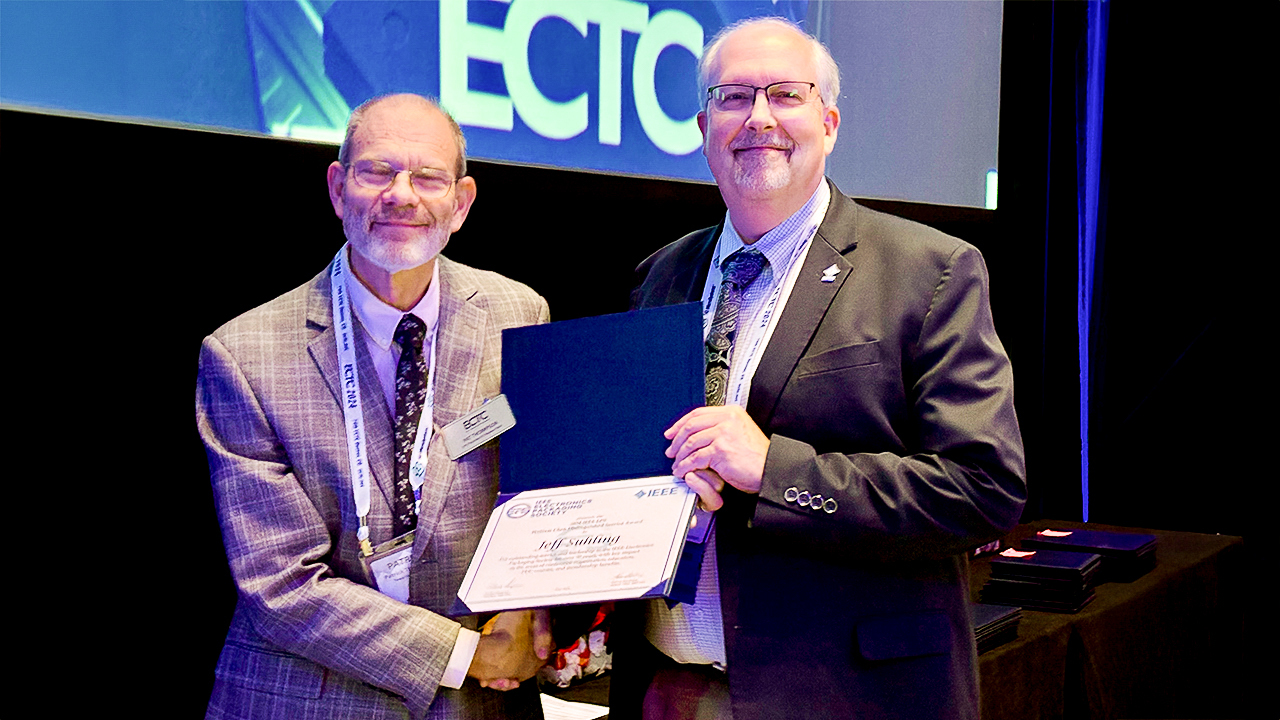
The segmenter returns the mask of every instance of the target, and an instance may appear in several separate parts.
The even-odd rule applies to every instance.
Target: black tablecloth
[[[1094,601],[1076,615],[1024,611],[1017,639],[979,656],[982,720],[1054,720],[1148,718],[1223,718],[1248,716],[1256,711],[1244,707],[1242,625],[1244,597],[1243,539],[1236,537],[1126,528],[1074,522],[1040,521],[1018,527],[1003,539],[1003,547],[1018,547],[1020,540],[1042,529],[1097,529],[1158,535],[1156,569],[1132,582],[1100,584]],[[607,704],[608,675],[567,690],[552,690],[565,699]],[[974,602],[990,573],[990,557],[971,562],[971,591]]]
[[[1156,569],[1133,582],[1100,584],[1095,601],[1074,615],[1024,611],[1018,638],[979,657],[983,720],[1011,720],[1071,718],[1182,718],[1237,717],[1245,714],[1241,698],[1243,592],[1242,539],[1235,537],[1128,528],[1072,522],[1040,521],[1017,528],[1004,539],[1004,547],[1017,547],[1020,540],[1042,529],[1093,529],[1150,533],[1158,536]],[[973,600],[990,574],[990,558],[979,558],[972,563],[971,586]]]

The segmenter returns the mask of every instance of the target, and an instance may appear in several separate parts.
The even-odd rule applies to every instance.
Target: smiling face
[[[329,194],[336,214],[342,219],[344,231],[352,249],[371,264],[392,274],[431,263],[445,246],[451,234],[461,228],[475,196],[475,180],[464,176],[440,198],[421,198],[405,172],[397,174],[391,186],[379,192],[356,183],[351,170],[340,163],[333,163],[328,170]],[[396,170],[435,169],[453,176],[460,156],[451,126],[443,114],[424,100],[413,96],[392,96],[366,108],[350,140],[349,164],[366,159],[386,162]]]
[[[801,208],[824,178],[825,158],[834,148],[840,116],[836,107],[823,107],[823,99],[816,98],[796,108],[772,108],[764,92],[757,92],[750,110],[727,112],[711,107],[697,116],[704,139],[704,154],[732,215],[749,204],[763,200],[789,208],[788,215]],[[761,87],[781,81],[818,82],[818,69],[810,38],[794,31],[770,25],[744,27],[730,34],[720,46],[709,77],[710,84],[739,83]]]

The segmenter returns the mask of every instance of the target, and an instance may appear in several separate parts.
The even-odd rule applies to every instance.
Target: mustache
[[[748,135],[739,134],[730,145],[730,150],[738,150],[762,147],[767,147],[784,150],[792,150],[795,144],[791,139],[780,133],[766,133],[762,134],[752,133]]]
[[[432,214],[420,212],[412,208],[401,211],[392,209],[370,215],[367,219],[367,224],[371,226],[376,223],[396,223],[420,225],[429,227],[437,224],[437,219]]]

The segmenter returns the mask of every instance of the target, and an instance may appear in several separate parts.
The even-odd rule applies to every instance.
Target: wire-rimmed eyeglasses
[[[818,96],[815,83],[795,81],[780,81],[761,87],[748,84],[731,83],[712,86],[707,91],[711,107],[721,112],[736,112],[750,109],[754,104],[757,91],[764,91],[768,102],[773,108],[795,108],[803,105]]]
[[[434,168],[398,169],[386,162],[377,160],[359,160],[350,165],[356,184],[368,189],[381,192],[389,188],[401,173],[408,173],[411,185],[419,196],[425,199],[442,198],[458,181],[448,173]]]

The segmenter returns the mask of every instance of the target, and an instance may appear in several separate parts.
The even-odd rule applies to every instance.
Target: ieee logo
[[[684,489],[679,486],[672,486],[670,487],[653,489],[645,491],[645,490],[638,491],[634,496],[638,499],[642,499],[648,497],[657,497],[680,493]]]

